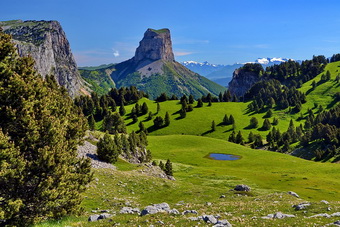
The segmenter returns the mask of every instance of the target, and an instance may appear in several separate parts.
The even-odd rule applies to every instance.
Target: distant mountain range
[[[204,76],[209,79],[221,85],[226,87],[231,79],[232,79],[233,73],[236,69],[242,67],[244,64],[249,63],[257,63],[262,64],[264,68],[275,64],[279,64],[283,62],[285,62],[289,60],[289,58],[279,58],[273,57],[275,58],[259,58],[252,62],[238,63],[231,65],[212,64],[206,61],[202,63],[193,61],[189,61],[181,62],[182,66],[183,65],[192,71]]]

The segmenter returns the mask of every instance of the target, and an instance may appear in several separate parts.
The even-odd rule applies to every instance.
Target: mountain
[[[201,63],[193,61],[187,61],[180,63],[182,64],[191,70],[202,75],[211,80],[223,86],[227,86],[228,84],[231,80],[233,76],[234,71],[242,66],[247,63],[257,63],[261,64],[264,68],[268,66],[271,66],[275,64],[279,64],[283,62],[286,62],[290,59],[286,58],[279,58],[273,57],[275,58],[259,58],[252,62],[241,63],[237,63],[230,65],[217,65],[206,62]],[[296,61],[300,63],[302,62],[300,61]]]
[[[210,63],[206,61],[202,63],[193,61],[185,61],[180,63],[192,71],[197,73],[203,76],[206,76],[213,72],[214,72],[224,67],[226,65],[222,65],[210,64]]]
[[[117,87],[124,87],[135,86],[140,90],[147,92],[150,98],[155,98],[162,93],[179,96],[192,94],[196,98],[200,97],[209,93],[216,95],[225,90],[225,88],[188,69],[176,61],[175,62],[172,46],[171,38],[169,29],[163,29],[157,30],[151,29],[147,29],[142,40],[141,40],[133,58],[118,64],[108,66],[107,68],[102,68],[96,71],[103,76],[110,75]],[[84,75],[84,74],[81,70],[81,74]]]
[[[59,22],[55,21],[31,21],[14,20],[12,21],[8,21],[0,22],[0,26],[4,31],[6,33],[11,35],[15,42],[20,56],[25,56],[30,55],[35,61],[35,67],[38,73],[43,77],[50,74],[53,74],[60,85],[65,87],[72,98],[80,94],[86,94],[88,88],[78,72],[76,63],[70,48],[70,46],[65,34]]]

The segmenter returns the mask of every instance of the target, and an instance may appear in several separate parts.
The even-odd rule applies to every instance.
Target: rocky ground
[[[85,140],[84,144],[78,147],[78,157],[89,157],[91,160],[91,164],[93,168],[97,169],[102,168],[115,169],[117,168],[113,165],[109,163],[104,162],[99,160],[97,156],[97,147],[89,142]]]

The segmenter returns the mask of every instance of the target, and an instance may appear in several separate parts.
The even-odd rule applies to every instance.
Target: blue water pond
[[[213,153],[210,153],[208,157],[208,158],[216,160],[231,161],[240,159],[242,157],[230,154]]]

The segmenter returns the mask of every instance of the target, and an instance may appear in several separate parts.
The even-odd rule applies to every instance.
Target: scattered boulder
[[[150,205],[146,207],[141,211],[140,215],[143,216],[149,214],[153,214],[161,212],[166,212],[170,214],[180,214],[180,212],[176,209],[170,209],[170,206],[166,203],[160,203],[162,204],[158,204]]]
[[[89,216],[88,221],[91,222],[97,221],[99,218],[101,216],[96,214],[94,215]]]
[[[321,200],[320,202],[325,204],[328,205],[329,203],[329,202],[325,200]]]
[[[213,224],[217,224],[218,220],[212,215],[204,215],[202,216],[204,221],[207,223]]]
[[[169,214],[179,215],[181,213],[176,209],[174,208],[168,211]]]
[[[103,219],[107,219],[113,216],[112,215],[112,214],[107,213],[103,213],[99,215],[98,220]]]
[[[199,213],[195,210],[186,210],[182,212],[182,215],[191,214],[197,214]]]
[[[120,210],[120,214],[140,214],[140,209],[138,208],[124,207]]]
[[[295,205],[291,206],[296,209],[294,210],[304,210],[308,208],[306,207],[308,207],[312,204],[308,203],[301,203],[297,205]]]
[[[236,191],[244,191],[249,192],[251,189],[249,186],[241,184],[242,185],[238,185],[233,189]]]
[[[322,217],[330,218],[332,216],[326,213],[320,213],[322,214],[317,214],[309,217],[309,218]]]
[[[332,217],[340,217],[340,212],[336,212],[336,213],[331,214]]]
[[[297,198],[300,198],[298,194],[292,191],[288,191],[288,194],[293,196]]]
[[[211,206],[213,204],[210,202],[206,202],[206,206]]]
[[[223,227],[227,226],[228,227],[232,227],[232,226],[228,221],[224,219],[223,220],[219,220],[217,219],[221,216],[211,215],[201,215],[203,216],[193,217],[189,217],[188,219],[192,221],[199,221],[203,220],[204,221],[208,224],[213,224],[214,227]]]
[[[225,195],[221,195],[220,198],[225,198],[226,196]]]
[[[278,219],[289,218],[293,218],[297,216],[290,214],[285,214],[281,212],[279,212],[272,214],[268,214],[268,215],[261,218],[266,219]]]

